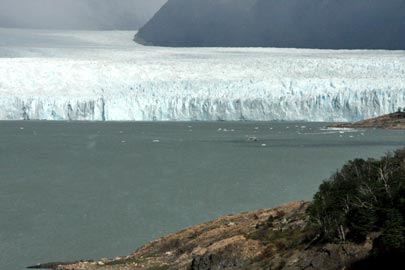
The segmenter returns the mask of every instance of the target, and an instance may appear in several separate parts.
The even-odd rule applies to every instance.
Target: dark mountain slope
[[[255,2],[250,0],[169,0],[161,9],[138,33],[137,38],[143,40],[147,43],[166,46],[210,46],[214,45],[229,46],[243,42],[244,38],[243,35],[246,35],[249,29],[246,24],[248,20]]]
[[[343,49],[405,49],[405,1],[401,0],[254,0],[169,0],[166,4],[137,34],[136,39],[140,43],[164,46],[256,46]]]

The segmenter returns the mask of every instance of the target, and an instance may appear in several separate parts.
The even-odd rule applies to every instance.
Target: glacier
[[[323,50],[256,48],[178,48],[146,47],[136,44],[132,40],[134,33],[122,31],[65,31],[0,29],[0,120],[70,120],[103,121],[234,121],[242,120],[263,121],[279,120],[326,121],[353,121],[389,113],[405,106],[405,51]]]

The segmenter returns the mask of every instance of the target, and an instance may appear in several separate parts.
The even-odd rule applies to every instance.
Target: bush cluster
[[[405,148],[386,155],[379,159],[356,159],[348,162],[343,168],[322,184],[314,197],[313,203],[308,210],[311,220],[317,227],[324,241],[346,241],[363,242],[374,231],[378,236],[374,242],[374,252],[378,254],[397,254],[405,252]]]

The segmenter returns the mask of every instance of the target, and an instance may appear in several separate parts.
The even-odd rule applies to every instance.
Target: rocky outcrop
[[[405,49],[405,23],[403,19],[405,4],[404,0],[353,0],[349,1],[329,0],[169,0],[158,13],[143,27],[139,30],[135,40],[144,44],[163,46],[186,47],[190,46],[249,47],[282,47],[332,49]]]
[[[339,123],[332,125],[331,126],[331,127],[342,128],[371,128],[394,129],[405,129],[405,112],[398,111],[400,112],[398,112],[393,113],[389,114],[378,117],[351,123]]]
[[[51,263],[33,266],[35,268],[72,269],[97,269],[136,270],[144,269],[155,270],[240,270],[245,269],[254,270],[265,269],[306,270],[335,270],[347,268],[352,262],[366,257],[372,247],[371,240],[361,245],[351,243],[339,244],[314,245],[312,240],[318,238],[308,226],[306,211],[309,202],[296,202],[269,209],[265,209],[221,217],[205,224],[198,225],[158,239],[140,248],[130,255],[108,259],[81,261],[70,263]]]

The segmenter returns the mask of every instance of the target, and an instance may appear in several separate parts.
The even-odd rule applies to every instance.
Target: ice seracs
[[[30,49],[0,45],[0,120],[28,119],[65,120],[92,120],[105,121],[116,120],[157,121],[278,120],[335,121],[353,121],[389,113],[405,105],[405,51],[341,51],[258,48],[176,48],[143,47],[126,43],[119,47],[119,41],[92,47],[88,45],[64,48],[36,48]],[[123,36],[106,32],[113,39],[124,40]],[[75,35],[88,41],[89,33]],[[131,38],[133,33],[121,33]]]

